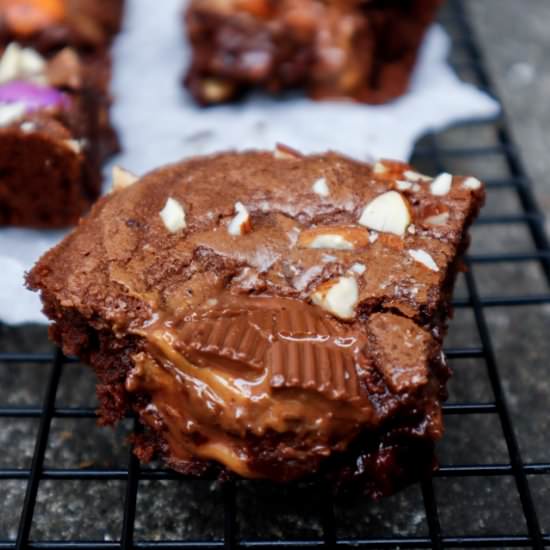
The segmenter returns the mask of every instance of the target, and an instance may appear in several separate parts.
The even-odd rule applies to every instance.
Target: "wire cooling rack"
[[[7,446],[0,457],[0,522],[11,514],[14,524],[10,532],[0,533],[0,549],[95,549],[318,548],[352,547],[363,548],[549,548],[550,536],[541,525],[542,507],[535,497],[532,482],[550,475],[550,450],[540,462],[526,461],[506,399],[488,316],[496,309],[544,308],[550,304],[550,248],[543,226],[543,221],[503,116],[489,122],[473,121],[445,133],[427,135],[418,145],[413,162],[431,173],[462,170],[482,175],[488,166],[499,166],[496,176],[486,175],[490,203],[473,232],[486,242],[492,229],[502,228],[505,244],[504,250],[476,250],[475,242],[455,302],[457,317],[467,319],[450,328],[448,356],[455,371],[456,384],[478,396],[480,387],[485,384],[489,398],[454,400],[451,384],[451,401],[444,407],[448,430],[444,443],[448,447],[437,475],[381,503],[343,504],[332,498],[326,486],[277,488],[251,482],[228,483],[219,487],[208,481],[191,481],[159,467],[142,467],[127,449],[120,465],[100,467],[93,460],[70,467],[59,467],[72,431],[52,434],[56,422],[71,421],[74,428],[95,418],[94,406],[59,405],[58,396],[68,369],[76,369],[76,379],[85,376],[85,367],[63,356],[61,352],[0,352],[0,367],[24,369],[33,364],[47,373],[42,406],[4,404],[0,398],[0,426],[11,427],[13,423],[35,421],[37,428],[29,463],[24,468],[5,460],[12,455]],[[454,37],[453,61],[460,74],[495,95],[461,1],[450,1],[440,19]],[[93,503],[85,503],[86,483],[94,483],[97,489],[118,484],[118,496],[112,499],[95,496]],[[538,293],[519,291],[517,273],[537,272]],[[527,234],[527,249],[514,247],[506,229],[513,226]],[[475,419],[458,431],[462,438],[453,444],[452,420]],[[453,343],[456,334],[470,331],[476,344]],[[494,287],[514,291],[488,295],[484,289],[489,278]],[[89,445],[92,434],[83,429],[77,447]],[[517,208],[502,212],[505,195]],[[14,499],[12,483],[19,483],[21,502]],[[478,452],[476,460],[462,459],[474,447]],[[164,491],[169,483],[176,484],[169,501]],[[55,497],[55,490],[64,482],[72,485]],[[183,525],[192,525],[200,515],[201,521],[194,529],[177,529]],[[72,522],[69,530],[55,529],[65,521]],[[83,537],[92,517],[91,538]],[[202,483],[200,491],[187,491],[193,484]],[[496,269],[489,277],[482,272],[486,267]],[[520,368],[530,369],[528,357]],[[155,517],[158,525],[146,531]],[[114,439],[122,447],[123,436]],[[482,435],[488,425],[490,437]]]

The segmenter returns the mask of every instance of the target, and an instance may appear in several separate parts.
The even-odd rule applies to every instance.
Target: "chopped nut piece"
[[[239,236],[248,233],[252,230],[252,227],[249,213],[245,206],[240,202],[235,203],[235,209],[236,215],[231,221],[228,226],[228,234],[235,236]]]
[[[175,233],[187,227],[185,211],[180,203],[176,200],[172,198],[168,198],[162,211],[159,213],[165,226],[171,233]]]
[[[474,177],[469,177],[462,183],[463,187],[468,189],[475,190],[479,189],[482,186],[481,181]]]
[[[3,83],[18,79],[28,80],[43,84],[45,84],[44,72],[46,65],[44,58],[38,53],[30,48],[22,48],[19,44],[12,42],[5,50],[0,60],[0,83]]]
[[[354,317],[355,311],[359,296],[358,286],[354,277],[340,277],[336,280],[332,280],[322,284],[311,296],[313,303],[321,307],[336,316],[342,319],[350,319]]]
[[[337,260],[337,257],[333,255],[327,254],[323,254],[322,256],[322,260],[324,263],[328,263],[333,262]]]
[[[19,60],[19,69],[22,77],[23,76],[38,78],[43,82],[43,76],[42,74],[46,66],[46,60],[37,52],[30,48],[22,48]]]
[[[319,235],[312,240],[307,246],[309,248],[327,248],[347,250],[351,250],[354,248],[353,244],[345,239],[342,235],[332,234],[325,234],[323,235]]]
[[[432,225],[442,225],[446,224],[450,216],[449,212],[442,212],[442,213],[427,217],[423,222]]]
[[[80,154],[82,150],[82,144],[80,140],[74,139],[69,139],[64,141],[65,145],[70,149],[77,154]]]
[[[82,85],[82,65],[79,57],[74,49],[67,47],[62,50],[50,59],[45,71],[46,78],[49,85],[56,87],[68,88],[74,90],[79,90]]]
[[[402,195],[395,191],[388,191],[378,196],[369,203],[364,209],[359,219],[359,224],[377,231],[393,233],[400,236],[404,235],[407,228],[411,221],[411,217],[409,205]]]
[[[422,250],[409,250],[408,252],[411,257],[416,261],[422,264],[431,270],[436,272],[439,271],[439,268],[431,256],[426,251]]]
[[[216,103],[223,102],[229,99],[233,93],[234,87],[232,83],[221,80],[219,79],[209,78],[203,80],[201,84],[201,88],[202,97],[209,103]]]
[[[124,189],[132,185],[139,179],[136,175],[129,171],[119,166],[115,165],[112,170],[112,191],[118,191]]]
[[[383,174],[388,172],[388,169],[382,161],[379,161],[374,164],[373,168],[373,172],[376,174]]]
[[[326,179],[323,177],[317,180],[312,186],[313,192],[322,197],[328,197],[330,194],[330,192]]]
[[[351,250],[365,247],[369,245],[369,234],[368,230],[362,228],[351,226],[330,226],[326,227],[319,227],[303,231],[300,235],[298,242],[298,246],[302,248],[325,248],[345,250]]]
[[[276,159],[283,160],[287,160],[298,159],[302,158],[301,153],[290,147],[283,144],[277,143],[275,148],[274,155]]]
[[[34,132],[37,128],[35,122],[26,121],[21,123],[20,127],[21,131],[25,132],[26,133],[30,133]]]
[[[413,182],[428,181],[432,181],[432,177],[410,170],[408,170],[403,173],[403,175],[408,181]]]
[[[0,105],[0,127],[7,126],[18,120],[20,118],[25,115],[26,111],[26,105],[21,102],[16,102],[14,103],[4,104]]]
[[[410,190],[413,186],[413,184],[409,181],[397,180],[396,182],[396,186],[398,190],[402,191],[406,190]]]
[[[452,174],[446,173],[442,173],[433,180],[431,184],[430,189],[432,195],[441,196],[448,194],[451,189],[453,178]]]

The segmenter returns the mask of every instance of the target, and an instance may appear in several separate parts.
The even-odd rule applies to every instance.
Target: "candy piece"
[[[27,106],[27,111],[30,112],[45,108],[66,107],[69,102],[67,95],[54,88],[43,86],[30,82],[16,80],[0,85],[0,103],[23,103]]]

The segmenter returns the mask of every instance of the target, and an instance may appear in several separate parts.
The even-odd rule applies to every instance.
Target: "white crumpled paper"
[[[471,86],[460,81],[446,63],[450,42],[444,31],[437,25],[431,28],[424,43],[410,92],[402,98],[388,105],[374,107],[346,102],[314,102],[299,95],[279,100],[260,95],[251,97],[241,104],[204,109],[197,108],[181,86],[183,70],[190,53],[182,32],[182,0],[163,0],[152,14],[150,1],[129,0],[124,29],[114,47],[113,117],[121,138],[124,152],[114,161],[139,174],[186,156],[230,148],[272,148],[277,141],[306,152],[334,149],[360,159],[379,157],[407,159],[417,138],[427,130],[440,128],[465,118],[494,116],[499,108],[495,101]],[[64,233],[13,229],[0,229],[0,320],[12,324],[27,322],[45,322],[38,298],[23,287],[23,276],[42,253],[59,241]]]

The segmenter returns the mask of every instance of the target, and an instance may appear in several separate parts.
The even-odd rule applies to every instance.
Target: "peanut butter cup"
[[[90,363],[98,374],[99,417],[104,424],[114,424],[130,410],[136,413],[144,429],[134,437],[136,454],[145,462],[157,455],[176,471],[192,475],[229,475],[285,481],[317,475],[343,483],[354,479],[370,495],[387,494],[433,468],[433,446],[443,433],[441,407],[449,372],[441,349],[453,283],[468,241],[467,232],[484,199],[484,188],[477,179],[442,174],[433,179],[400,162],[382,161],[370,166],[334,153],[306,156],[281,146],[274,152],[224,153],[187,160],[138,178],[118,169],[112,193],[101,199],[74,232],[42,258],[27,277],[29,287],[41,292],[45,313],[52,319],[51,336],[66,351]]]

